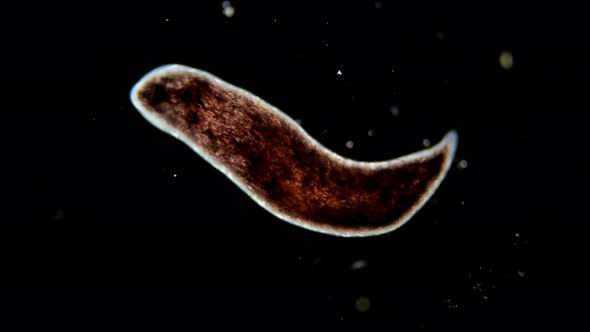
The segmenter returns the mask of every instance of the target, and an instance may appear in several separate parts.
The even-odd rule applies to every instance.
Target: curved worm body
[[[131,97],[133,104],[148,121],[158,128],[184,142],[207,161],[223,173],[262,207],[283,220],[307,229],[338,236],[368,236],[382,234],[398,228],[411,218],[432,195],[447,173],[455,153],[458,135],[452,130],[437,144],[430,148],[391,160],[378,162],[364,162],[347,159],[327,149],[310,136],[290,117],[249,92],[234,86],[204,71],[180,65],[166,65],[149,72],[132,88]]]

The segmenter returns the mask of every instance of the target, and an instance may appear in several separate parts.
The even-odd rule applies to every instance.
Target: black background
[[[234,17],[222,14],[222,1],[112,7],[25,6],[5,12],[4,117],[4,207],[0,227],[1,298],[3,318],[15,317],[20,325],[53,323],[80,326],[121,326],[154,325],[195,330],[211,324],[245,326],[272,325],[279,329],[298,323],[311,326],[322,320],[330,329],[360,325],[371,330],[518,330],[543,327],[584,327],[589,304],[587,188],[589,159],[587,155],[589,48],[583,9],[557,4],[526,6],[509,2],[479,3],[472,6],[381,1],[289,2],[233,1]],[[298,120],[309,134],[335,152],[359,160],[385,160],[422,149],[424,138],[435,144],[450,128],[458,130],[460,140],[455,163],[433,199],[407,224],[391,234],[376,237],[344,239],[315,233],[284,223],[260,207],[190,149],[147,123],[129,103],[131,85],[151,69],[166,63],[179,63],[205,70],[259,96]],[[497,58],[502,51],[512,52],[515,66],[503,70]],[[359,298],[369,299],[367,312],[357,310]],[[367,266],[356,271],[350,267],[361,259]],[[469,162],[466,169],[456,167],[460,159]]]

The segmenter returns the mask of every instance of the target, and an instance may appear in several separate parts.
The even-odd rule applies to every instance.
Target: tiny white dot
[[[464,169],[468,167],[468,162],[465,160],[460,160],[457,166],[460,170]]]
[[[338,70],[337,75],[341,76],[342,75],[342,71],[340,70]]]
[[[375,135],[375,131],[373,129],[369,129],[367,134],[371,137]]]
[[[422,143],[423,143],[423,146],[426,147],[430,147],[431,143],[429,139],[425,138]]]
[[[173,174],[173,178],[174,176],[176,179],[177,175],[178,174]]]
[[[229,18],[233,17],[235,13],[235,9],[230,2],[231,1],[223,1],[222,3],[223,11],[223,15]]]
[[[348,149],[352,149],[354,146],[354,142],[351,140],[350,140],[346,142],[346,146]]]
[[[171,20],[168,18],[166,18],[165,21],[168,22]]]

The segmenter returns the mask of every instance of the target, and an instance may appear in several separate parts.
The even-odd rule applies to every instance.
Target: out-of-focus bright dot
[[[375,131],[373,129],[369,129],[367,134],[369,135],[367,136],[373,137],[375,135]]]
[[[382,9],[383,7],[383,3],[380,1],[376,1],[374,4],[375,8],[378,9]]]
[[[235,9],[230,2],[231,1],[223,1],[222,4],[223,11],[223,15],[229,18],[233,17],[235,13]]]
[[[519,270],[517,273],[521,278],[525,276],[526,272],[525,274],[525,271]]]
[[[520,234],[519,233],[515,233],[515,237],[518,237],[516,238],[520,237]]]
[[[346,142],[346,146],[348,149],[352,149],[354,146],[354,142],[351,140],[350,140]]]
[[[169,18],[165,18],[165,22],[169,22],[171,20]]]
[[[396,105],[392,105],[390,108],[390,111],[392,115],[396,117],[400,115],[400,111],[398,107]]]
[[[52,218],[52,219],[56,221],[60,221],[64,219],[65,218],[65,214],[63,209],[61,208],[59,208],[54,214]]]
[[[340,76],[342,75],[342,71],[340,70],[338,70],[337,75]]]
[[[359,312],[366,312],[370,309],[371,303],[370,305],[370,301],[367,297],[361,296],[357,298],[355,302],[355,309]]]
[[[508,70],[512,68],[513,66],[513,57],[511,52],[507,51],[502,51],[499,56],[499,61],[500,65],[503,69]]]
[[[460,160],[457,165],[458,169],[462,170],[463,169],[467,168],[468,167],[468,163],[467,161],[463,159],[464,160]]]
[[[366,267],[367,265],[367,261],[363,259],[362,259],[354,262],[350,267],[351,270],[355,271],[360,270]]]
[[[422,143],[423,143],[423,146],[426,147],[430,147],[431,143],[429,139],[425,138]]]
[[[177,175],[176,172],[175,174],[174,172],[173,177],[175,177],[176,179]]]

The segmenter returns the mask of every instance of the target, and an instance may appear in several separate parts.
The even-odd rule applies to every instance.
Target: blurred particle
[[[390,107],[390,111],[393,116],[396,117],[400,115],[400,111],[398,107],[396,105],[393,105]]]
[[[342,71],[340,70],[338,70],[337,75],[340,76],[342,75]]]
[[[233,17],[235,13],[235,9],[232,5],[230,1],[223,1],[222,4],[223,11],[223,15],[229,18]]]
[[[175,174],[174,172],[173,177],[176,178],[177,176],[176,172]]]
[[[525,276],[526,272],[525,274],[525,271],[520,270],[518,271],[517,272],[518,276],[522,277],[521,278]]]
[[[329,46],[328,41],[322,41],[322,45],[327,48]]]
[[[449,298],[446,299],[442,301],[448,306],[446,307],[453,310],[458,308],[459,306],[458,304],[451,299]]]
[[[367,133],[369,135],[367,136],[373,137],[375,135],[375,131],[373,129],[369,129]]]
[[[513,57],[511,52],[507,51],[502,51],[499,56],[499,62],[501,67],[506,70],[510,70],[513,66]]]
[[[374,7],[377,9],[382,9],[383,7],[383,2],[379,1],[377,1],[374,3]]]
[[[350,140],[346,142],[346,146],[348,149],[352,149],[354,146],[354,142],[351,140]]]
[[[457,167],[458,169],[462,170],[468,167],[468,163],[467,161],[463,159],[458,162]]]
[[[366,267],[367,265],[367,261],[363,259],[362,259],[355,261],[350,267],[351,270],[356,271],[360,270]]]
[[[56,221],[62,221],[65,217],[64,211],[61,207],[60,209],[59,207],[52,217],[53,220]]]
[[[431,145],[431,143],[429,139],[425,138],[422,143],[423,143],[423,146],[426,147],[430,147]]]
[[[361,313],[367,312],[370,308],[370,301],[367,297],[361,296],[357,298],[355,302],[355,309],[359,312],[363,312]]]
[[[171,20],[169,18],[165,18],[165,22],[169,22]]]
[[[299,118],[295,119],[295,121],[296,122],[300,125],[304,124],[303,123],[303,118]]]

